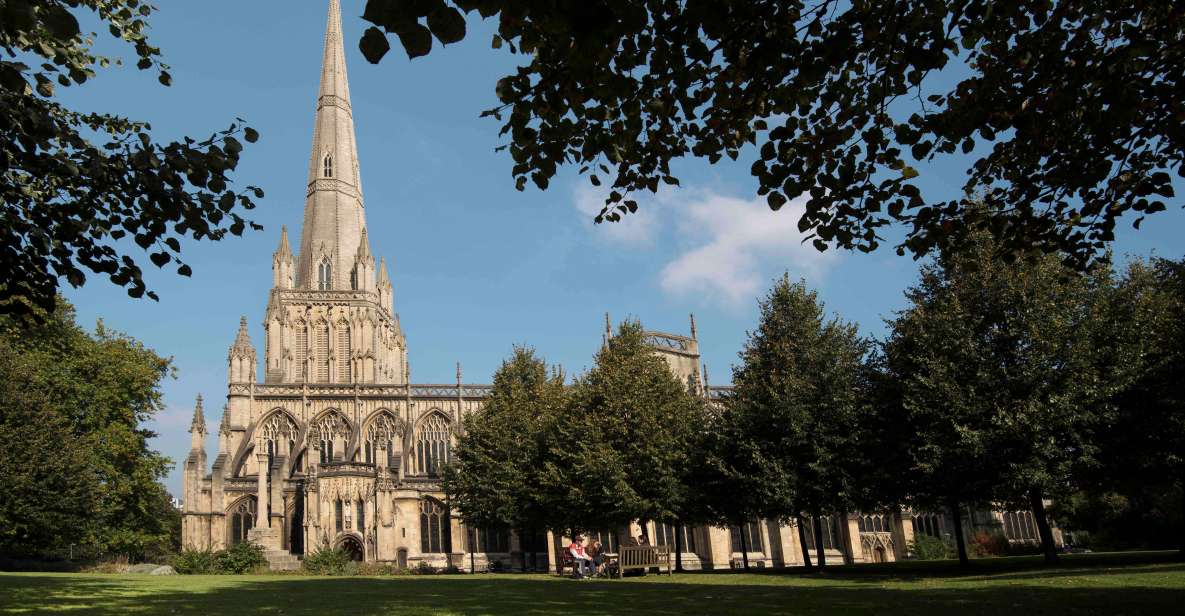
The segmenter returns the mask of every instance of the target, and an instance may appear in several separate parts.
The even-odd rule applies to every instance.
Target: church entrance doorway
[[[361,542],[355,537],[351,535],[347,535],[340,540],[338,547],[347,553],[353,561],[362,561],[364,558],[364,552]]]

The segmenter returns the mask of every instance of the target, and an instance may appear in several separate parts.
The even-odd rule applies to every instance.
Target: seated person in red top
[[[577,578],[583,579],[592,573],[592,560],[585,552],[583,545],[583,538],[577,535],[572,541],[568,549],[576,569],[575,574]]]

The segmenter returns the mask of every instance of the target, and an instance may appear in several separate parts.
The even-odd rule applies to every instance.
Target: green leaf
[[[244,139],[250,143],[254,143],[258,141],[259,137],[259,133],[254,129],[250,127],[244,127]]]
[[[47,28],[53,36],[62,39],[72,39],[80,33],[79,25],[77,20],[67,9],[56,3],[45,5],[43,19]]]
[[[906,166],[901,171],[903,179],[907,180],[915,178],[919,175],[918,171],[912,167]]]
[[[787,202],[787,198],[779,192],[774,191],[767,196],[767,202],[772,211],[779,211]]]
[[[426,27],[416,22],[406,30],[398,33],[401,42],[409,58],[412,59],[426,55],[431,51],[432,43],[432,32]]]
[[[442,5],[427,15],[428,26],[436,37],[445,45],[461,41],[466,35],[466,26],[464,16],[454,8],[442,4]]]
[[[370,27],[364,33],[359,45],[360,50],[366,60],[373,64],[378,64],[390,49],[390,44],[385,34],[378,27]]]

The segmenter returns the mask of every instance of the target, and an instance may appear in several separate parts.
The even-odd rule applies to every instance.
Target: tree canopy
[[[59,102],[56,89],[78,86],[98,76],[99,71],[121,60],[96,54],[92,49],[99,34],[82,32],[75,11],[91,11],[113,37],[131,46],[138,69],[156,71],[160,84],[170,86],[172,78],[159,50],[148,40],[148,18],[156,8],[142,0],[7,0],[0,7],[0,198],[4,206],[0,213],[0,313],[29,313],[32,306],[51,312],[61,280],[81,287],[90,272],[104,275],[135,297],[158,298],[143,281],[143,272],[129,241],[147,253],[150,263],[160,268],[175,266],[177,274],[189,276],[192,268],[180,259],[183,238],[215,241],[257,226],[238,213],[256,207],[252,198],[263,198],[262,190],[251,185],[236,191],[231,178],[244,147],[237,137],[253,143],[259,135],[239,120],[203,139],[185,138],[167,143],[154,140],[150,124],[113,114],[71,109]]]
[[[822,301],[801,281],[793,282],[784,274],[760,303],[759,326],[749,334],[733,372],[734,392],[728,402],[741,427],[738,431],[743,447],[751,448],[764,471],[761,475],[769,497],[760,510],[763,517],[784,520],[806,517],[812,521],[822,515],[846,514],[853,506],[859,478],[853,471],[862,452],[860,419],[867,407],[863,375],[869,344],[859,336],[855,326],[835,318],[828,319]],[[816,541],[821,565],[825,565],[821,541]]]
[[[622,525],[632,520],[678,521],[689,494],[685,479],[698,429],[702,424],[702,403],[645,341],[640,323],[626,320],[594,358],[594,368],[576,379],[562,413],[553,423],[547,442],[550,449],[543,484],[556,493],[569,490],[569,503],[560,509],[572,524],[583,523],[583,529]],[[566,528],[572,525],[561,523],[554,527]]]
[[[609,195],[597,220],[616,220],[637,209],[636,194],[679,182],[670,165],[681,157],[749,159],[757,191],[776,210],[798,195],[808,195],[799,225],[822,251],[830,245],[871,251],[882,242],[882,227],[896,221],[909,230],[896,251],[920,256],[986,228],[998,237],[1005,252],[1042,246],[1082,267],[1111,240],[1120,217],[1135,212],[1135,225],[1174,197],[1171,172],[1185,178],[1185,104],[1179,94],[1185,87],[1185,23],[1176,4],[1143,0],[1088,2],[756,0],[578,0],[555,2],[492,0],[368,0],[363,18],[373,24],[360,40],[362,53],[377,64],[391,48],[386,35],[395,34],[410,59],[430,53],[433,36],[445,45],[465,38],[465,12],[498,19],[493,45],[523,56],[521,68],[497,82],[498,106],[485,112],[501,121],[518,189],[531,182],[545,189],[563,164],[576,166],[595,185],[607,185]],[[924,194],[918,180],[920,163],[969,158],[964,199]],[[967,216],[970,195],[980,195],[992,208]]]
[[[546,445],[542,440],[544,428],[564,403],[565,395],[562,375],[549,373],[546,363],[527,347],[516,347],[511,357],[504,361],[494,376],[492,390],[481,411],[467,418],[464,433],[458,437],[458,444],[453,461],[444,468],[443,485],[452,505],[456,507],[467,524],[483,528],[509,528],[522,529],[543,528],[546,521],[546,498],[538,492],[541,457]]]
[[[177,513],[169,503],[169,496],[160,481],[173,463],[149,447],[148,440],[156,435],[143,424],[163,408],[159,382],[171,373],[171,360],[161,357],[132,338],[105,329],[101,323],[92,334],[77,326],[72,306],[59,297],[57,310],[34,326],[22,318],[0,317],[0,436],[5,444],[0,453],[0,551],[15,554],[45,554],[76,544],[101,552],[122,554],[134,558],[167,552],[178,540]]]
[[[1109,264],[1102,262],[1084,274],[1068,268],[1053,254],[1006,262],[997,258],[993,239],[981,232],[969,249],[942,255],[922,269],[920,282],[906,293],[911,305],[895,317],[885,351],[891,376],[900,382],[902,422],[907,426],[904,448],[911,460],[914,499],[924,506],[950,506],[956,513],[964,505],[1002,504],[1033,511],[1048,558],[1055,558],[1043,502],[1048,497],[1065,493],[1077,468],[1092,464],[1099,450],[1092,434],[1107,414],[1108,400],[1123,388],[1134,364],[1126,346],[1109,334],[1106,317],[1113,283]]]

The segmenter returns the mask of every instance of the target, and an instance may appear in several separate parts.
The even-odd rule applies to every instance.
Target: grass
[[[589,616],[600,614],[653,614],[663,616],[686,616],[704,614],[976,614],[1108,614],[1179,613],[1185,602],[1185,565],[1171,553],[1071,556],[1056,568],[1042,568],[1036,559],[1014,558],[977,561],[966,571],[945,563],[903,563],[833,569],[822,575],[789,570],[758,573],[693,573],[602,581],[575,581],[546,575],[406,576],[382,578],[334,578],[285,575],[160,577],[92,574],[0,574],[0,614],[62,613],[130,616],[140,614],[264,614],[284,616],[346,614],[361,616],[382,614],[501,615],[566,614]]]

